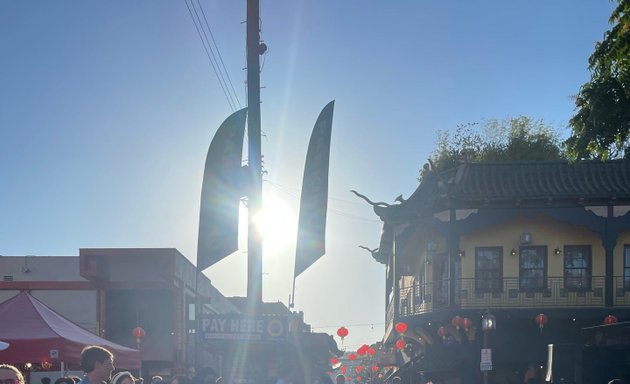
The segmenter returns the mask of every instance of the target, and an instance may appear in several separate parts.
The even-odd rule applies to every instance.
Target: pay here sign
[[[288,332],[288,319],[284,316],[248,316],[231,314],[227,315],[211,314],[205,314],[200,316],[199,327],[199,335],[202,340],[236,340],[277,341],[286,339]]]

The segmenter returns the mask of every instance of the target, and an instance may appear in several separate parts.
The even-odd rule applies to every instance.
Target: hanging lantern
[[[366,354],[369,347],[368,345],[364,344],[362,346],[357,349],[357,353],[361,356],[364,356]]]
[[[136,343],[139,344],[146,334],[145,330],[141,327],[138,326],[133,329],[132,332],[133,337],[136,339]]]
[[[358,381],[362,381],[362,377],[361,376],[357,376],[356,379]]]
[[[334,357],[330,359],[330,363],[333,365],[335,365],[339,363],[339,359],[336,357]]]
[[[337,331],[337,335],[343,340],[349,333],[348,329],[342,326]]]
[[[400,350],[404,349],[406,345],[406,343],[403,338],[400,338],[396,343],[396,348]]]
[[[468,331],[472,326],[472,321],[468,318],[463,318],[462,323],[463,326],[466,331]]]
[[[461,327],[463,326],[463,318],[459,316],[454,316],[451,322],[451,323],[455,328],[458,332],[460,328]]]
[[[541,313],[535,317],[535,321],[537,325],[539,326],[541,333],[545,325],[548,321],[548,317],[545,314]]]
[[[404,322],[398,322],[395,326],[395,330],[400,334],[404,334],[407,330],[408,329],[408,325]]]
[[[347,366],[341,366],[340,370],[342,374],[345,374],[347,370]]]
[[[356,356],[354,353],[352,353],[348,356],[349,360],[353,361],[356,360],[357,357]]]
[[[605,317],[603,321],[603,324],[607,325],[616,323],[618,322],[618,318],[616,316],[612,315],[609,315]]]
[[[363,367],[364,366],[360,365],[355,368],[355,369],[357,373],[361,373],[363,369]]]
[[[376,350],[374,348],[370,347],[369,347],[367,351],[368,355],[373,356],[376,354]]]
[[[43,369],[46,370],[50,369],[52,367],[52,363],[47,359],[43,359],[40,364]]]
[[[379,369],[378,365],[373,365],[371,368],[372,372],[376,373]]]
[[[438,328],[437,332],[438,336],[439,336],[443,339],[445,339],[447,334],[447,331],[445,327],[443,326],[442,326]]]

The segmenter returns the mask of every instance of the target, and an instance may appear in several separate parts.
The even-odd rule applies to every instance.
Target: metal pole
[[[486,349],[487,349],[487,336],[488,330],[484,330],[483,333],[483,348]],[[485,370],[483,372],[483,384],[488,384],[488,372],[489,371]]]
[[[137,340],[137,344],[138,350],[139,350],[141,355],[139,368],[138,371],[138,377],[139,379],[142,378],[142,358],[141,343],[139,338]]]
[[[261,134],[260,91],[260,56],[261,50],[259,25],[260,13],[259,0],[247,0],[247,79],[248,101],[248,164],[251,175],[251,183],[248,196],[248,278],[247,293],[250,311],[255,314],[259,305],[262,301],[262,239],[255,223],[255,217],[262,209],[262,177]]]

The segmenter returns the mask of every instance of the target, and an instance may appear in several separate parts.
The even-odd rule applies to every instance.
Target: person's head
[[[0,364],[0,384],[25,384],[25,380],[22,374],[19,369],[14,366],[7,364]]]
[[[395,384],[400,384],[402,381],[400,377],[397,376],[393,378],[392,382]]]
[[[75,384],[74,380],[71,378],[67,376],[66,377],[62,377],[55,380],[54,384]]]
[[[336,384],[345,384],[345,375],[341,374],[338,374],[336,377]]]
[[[98,382],[103,381],[107,381],[111,378],[111,374],[114,369],[114,355],[108,350],[99,346],[88,346],[83,349],[81,353],[81,366],[84,372],[88,374],[92,374]]]
[[[121,371],[112,376],[111,383],[112,384],[135,384],[138,380],[128,371]]]
[[[154,376],[152,376],[151,381],[152,384],[160,384],[164,383],[164,380],[162,376],[156,375]]]
[[[74,382],[74,384],[80,383],[78,382],[81,381],[81,378],[77,376],[73,375],[68,376],[66,377]],[[68,384],[72,384],[69,380],[68,383]]]
[[[176,375],[171,379],[170,384],[192,384],[192,380],[187,376],[183,375]]]

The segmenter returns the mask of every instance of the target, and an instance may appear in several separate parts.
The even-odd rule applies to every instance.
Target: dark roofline
[[[418,187],[408,199],[399,204],[374,207],[375,212],[385,222],[402,222],[429,215],[451,208],[461,209],[482,208],[533,207],[630,204],[630,160],[612,160],[606,161],[586,160],[573,163],[565,161],[534,161],[466,163],[454,168],[437,173],[431,172],[426,175]]]

